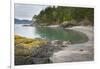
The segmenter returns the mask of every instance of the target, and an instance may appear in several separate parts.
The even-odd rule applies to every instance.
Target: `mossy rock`
[[[15,56],[15,65],[25,65],[30,64],[34,64],[32,57],[28,56],[27,57],[23,56]]]
[[[35,39],[23,37],[16,35],[15,36],[15,55],[16,55],[20,56],[18,55],[23,56],[21,55],[26,56],[33,54],[32,53],[33,48],[35,48],[46,45],[46,44],[49,42],[40,38],[35,38]]]
[[[18,56],[28,56],[32,55],[32,50],[26,48],[21,46],[15,46],[15,55]]]

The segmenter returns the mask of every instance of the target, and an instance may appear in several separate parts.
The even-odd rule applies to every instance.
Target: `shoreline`
[[[62,47],[64,46],[59,45],[59,46],[52,45],[52,44],[41,46],[38,48],[33,48],[35,49],[31,51],[35,51],[31,54],[33,55],[27,58],[24,57],[23,56],[21,57],[16,56],[16,61],[17,61],[19,59],[25,59],[25,60],[21,61],[18,61],[18,64],[19,65],[20,65],[19,63],[22,62],[26,62],[26,64],[31,64],[30,62],[31,60],[32,64],[36,64],[39,63],[39,64],[47,62],[45,63],[52,63],[50,62],[54,63],[69,62],[85,61],[92,61],[93,59],[94,54],[93,45],[93,27],[91,26],[73,26],[75,27],[65,28],[65,30],[68,29],[83,33],[84,34],[89,38],[87,42],[79,43],[71,44],[67,44],[69,45]],[[24,63],[21,63],[22,66]],[[28,59],[27,63],[26,60],[26,58],[27,60]],[[37,54],[39,55],[34,55]],[[42,56],[43,58],[40,57]],[[16,63],[17,63],[17,62],[14,62]],[[43,59],[44,58],[46,59]]]
[[[69,29],[81,32],[85,34],[87,35],[85,36],[87,36],[89,40],[87,42],[75,44],[72,44],[67,47],[63,47],[65,48],[59,51],[54,53],[53,56],[49,57],[51,58],[49,59],[53,61],[53,63],[66,62],[72,62],[76,61],[74,62],[81,61],[90,61],[94,60],[94,48],[93,50],[94,46],[93,44],[94,40],[94,39],[93,35],[94,37],[93,31],[93,27],[91,26],[75,26],[71,28],[67,28],[65,29]]]

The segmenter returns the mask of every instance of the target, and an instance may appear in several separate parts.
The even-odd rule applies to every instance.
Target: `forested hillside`
[[[64,7],[60,6],[56,7],[54,6],[52,7],[51,6],[47,7],[44,11],[43,9],[38,15],[33,16],[33,19],[35,19],[35,23],[38,23],[40,25],[51,25],[60,24],[64,22],[65,21],[69,21],[74,20],[78,23],[85,19],[86,19],[91,22],[91,25],[93,25],[94,21],[94,9],[92,8],[87,8],[73,7],[66,7],[62,6]]]

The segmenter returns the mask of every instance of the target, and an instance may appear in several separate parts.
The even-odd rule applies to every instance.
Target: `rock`
[[[47,40],[38,38],[34,39],[27,38],[18,36],[16,37],[15,38],[15,43],[16,41],[15,48],[15,64],[18,65],[33,64],[40,64],[47,63],[51,63],[50,58],[53,54],[53,53],[58,51],[62,49],[63,48],[62,45],[62,41],[58,40],[48,41]],[[20,43],[18,42],[20,39],[21,42]]]
[[[21,56],[15,56],[15,65],[24,65],[25,59],[25,57]]]
[[[32,55],[32,57],[42,58],[46,57],[49,57],[53,54],[54,48],[53,46],[40,46],[42,47],[33,48]]]
[[[51,40],[51,45],[54,46],[58,46],[62,44],[62,41],[58,40],[53,40],[52,42]]]
[[[48,59],[50,58],[39,58],[35,57],[37,58],[32,58],[32,61],[36,64],[42,64],[46,63],[50,63],[52,62]]]
[[[46,46],[42,46],[35,48],[33,48],[32,55],[33,62],[36,64],[40,64],[43,63],[41,64],[46,63],[50,63],[52,62],[48,59],[53,55],[53,53],[58,51],[62,49],[61,46],[56,46],[48,45],[44,45]],[[59,40],[54,40],[57,41]]]
[[[65,21],[59,26],[64,28],[69,27],[76,26],[76,21],[74,20],[70,21]]]
[[[82,49],[80,49],[80,51],[85,51]]]
[[[25,64],[43,64],[43,63],[51,63],[51,61],[49,60],[49,57],[53,55],[54,50],[55,49],[54,46],[49,46],[50,45],[46,46],[44,45],[44,46],[36,47],[36,48],[31,49],[31,51],[32,53],[29,55],[29,52],[25,49],[25,51],[23,51],[23,48],[22,51],[19,52],[16,52],[16,56],[15,56],[15,63],[16,65],[25,65]],[[19,50],[20,48],[18,48]],[[19,51],[17,50],[17,51]],[[17,48],[16,48],[17,49]],[[27,52],[26,51],[27,51]],[[25,52],[25,53],[24,53]]]
[[[69,41],[63,41],[62,46],[67,46],[72,43]]]
[[[70,40],[66,41],[54,40],[52,41],[51,42],[51,46],[53,46],[57,47],[55,46],[60,47],[66,47],[72,43],[69,41]]]
[[[51,46],[47,45],[49,46],[44,46],[38,47],[33,49],[32,54],[32,58],[34,63],[37,64],[50,63],[49,61],[49,57],[53,55],[54,50],[54,46]]]
[[[22,46],[15,46],[15,56],[28,56],[32,55],[32,50],[24,47]]]

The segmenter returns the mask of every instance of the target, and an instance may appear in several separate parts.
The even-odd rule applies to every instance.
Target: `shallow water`
[[[49,40],[69,40],[74,43],[75,42],[82,42],[86,41],[87,38],[83,33],[71,30],[67,29],[69,30],[65,30],[60,28],[55,28],[41,27],[37,27],[23,26],[23,24],[15,24],[15,34],[26,37],[31,38],[43,38]]]

